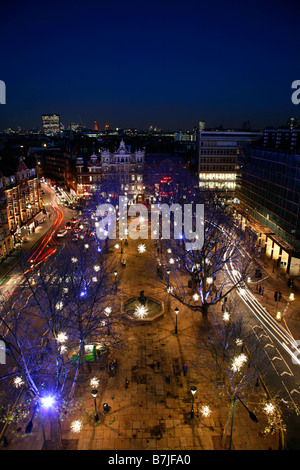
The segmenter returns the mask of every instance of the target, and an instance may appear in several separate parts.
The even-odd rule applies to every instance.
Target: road
[[[44,203],[48,209],[48,215],[50,223],[48,222],[49,227],[43,235],[37,240],[32,247],[32,243],[27,249],[27,244],[23,245],[21,254],[26,263],[27,267],[23,273],[18,265],[15,266],[7,271],[7,272],[3,277],[0,289],[1,294],[5,296],[12,295],[19,284],[22,280],[25,274],[34,273],[39,265],[47,260],[51,255],[55,253],[57,246],[60,242],[57,238],[57,232],[74,216],[75,211],[64,206],[56,195],[54,190],[45,184],[41,184],[44,191]]]
[[[278,322],[271,313],[271,303],[269,309],[265,308],[250,289],[246,282],[245,285],[236,289],[234,296],[239,310],[258,340],[263,343],[264,351],[270,362],[272,372],[267,380],[267,386],[283,405],[282,409],[285,414],[284,419],[287,429],[286,438],[288,442],[294,442],[298,441],[297,445],[299,446],[298,438],[300,422],[298,415],[300,414],[300,373],[299,344],[290,331],[286,323]],[[237,283],[237,272],[232,264],[231,269],[227,267],[227,272],[233,283]],[[286,413],[289,408],[290,412]]]

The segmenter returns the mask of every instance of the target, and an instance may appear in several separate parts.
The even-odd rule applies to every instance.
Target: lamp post
[[[190,390],[192,394],[192,402],[191,413],[190,418],[193,419],[194,417],[194,396],[197,390],[198,389],[194,386],[192,386]]]
[[[95,389],[91,391],[91,393],[94,398],[95,415],[95,422],[98,422],[99,417],[98,416],[96,401],[97,393],[98,395],[98,390]]]
[[[107,335],[110,335],[109,321],[109,317],[111,312],[111,308],[110,307],[106,307],[104,311],[107,317]]]
[[[231,430],[230,437],[229,450],[231,450],[232,441],[233,427],[235,410],[236,400],[238,399],[240,401],[247,411],[250,419],[255,423],[258,423],[258,420],[254,413],[250,411],[246,405],[243,402],[237,395],[235,395],[233,401],[233,408],[232,415]]]
[[[176,317],[175,328],[175,334],[177,334],[177,318],[179,311],[178,307],[176,307],[175,310]]]
[[[118,275],[117,271],[114,271],[115,281],[115,289],[117,293],[117,273]]]

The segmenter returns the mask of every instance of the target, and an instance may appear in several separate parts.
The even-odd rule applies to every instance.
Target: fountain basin
[[[147,312],[144,316],[140,317],[135,314],[136,309],[142,305],[138,297],[134,297],[124,302],[122,306],[122,311],[130,316],[133,320],[141,322],[151,322],[159,318],[163,317],[164,313],[164,304],[157,300],[150,297],[147,297],[144,305],[147,311]]]

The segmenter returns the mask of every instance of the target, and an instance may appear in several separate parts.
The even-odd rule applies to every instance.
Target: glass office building
[[[256,223],[258,227],[267,228],[267,230],[262,230],[258,240],[268,256],[275,260],[279,260],[281,266],[292,276],[300,275],[300,212],[299,208],[300,198],[300,156],[293,152],[284,152],[277,150],[266,150],[248,147],[239,159],[240,167],[237,177],[236,198],[236,207],[240,207],[248,217]]]

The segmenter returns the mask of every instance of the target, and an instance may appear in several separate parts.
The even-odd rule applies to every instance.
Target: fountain
[[[123,311],[131,316],[136,320],[144,321],[148,322],[163,316],[163,304],[155,299],[149,297],[145,297],[144,291],[140,291],[139,297],[132,298],[125,302],[123,307]]]

